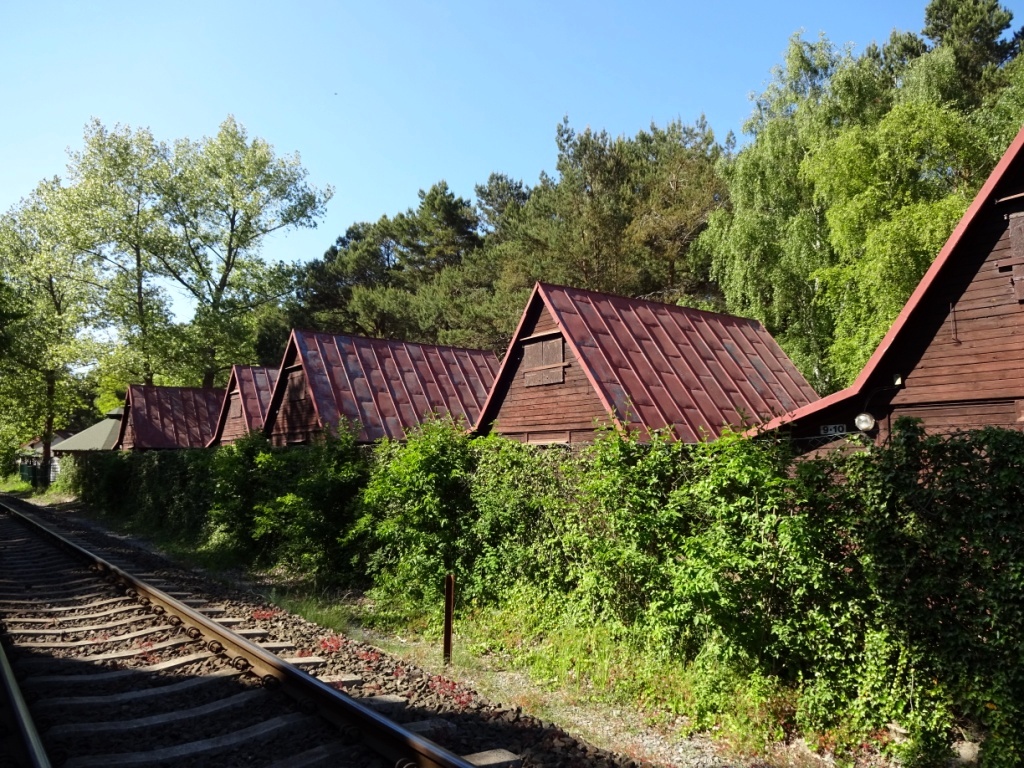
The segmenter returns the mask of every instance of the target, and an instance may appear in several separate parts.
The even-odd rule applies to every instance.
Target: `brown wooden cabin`
[[[1024,421],[1024,133],[1022,129],[995,168],[853,385],[773,421],[766,428],[785,428],[801,452],[813,451],[848,434],[862,432],[877,443],[886,440],[896,417],[917,417],[928,432],[943,434],[987,426],[1019,428]],[[854,421],[861,413],[871,417],[876,426],[863,432]]]
[[[213,435],[224,398],[224,389],[130,385],[127,394],[116,449],[131,450],[198,448],[206,446]]]
[[[434,413],[449,415],[470,427],[476,420],[490,390],[499,363],[493,352],[296,330],[290,336],[263,430],[275,445],[307,443],[323,432],[335,432],[343,422],[358,424],[358,442],[368,443],[383,437],[402,439],[408,429]]]
[[[262,430],[270,403],[273,389],[278,377],[278,369],[264,367],[236,365],[232,367],[214,435],[211,439],[209,445],[228,444],[253,431]]]
[[[494,432],[529,443],[571,443],[592,441],[597,424],[644,430],[670,429],[678,439],[691,442],[719,435],[725,426],[759,423],[818,399],[816,394],[768,332],[756,321],[716,313],[541,283],[536,284],[476,427],[479,433]]]

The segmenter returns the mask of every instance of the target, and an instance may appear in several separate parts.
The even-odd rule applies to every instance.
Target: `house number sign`
[[[820,426],[820,435],[843,435],[847,433],[847,429],[845,424],[829,424]]]

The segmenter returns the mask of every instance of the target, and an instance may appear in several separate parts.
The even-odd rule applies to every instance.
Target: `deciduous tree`
[[[0,360],[0,401],[7,432],[24,441],[38,435],[43,441],[42,465],[45,478],[48,474],[53,431],[63,426],[80,404],[80,373],[95,360],[95,344],[88,331],[95,325],[100,283],[93,265],[66,242],[61,214],[65,191],[55,179],[42,182],[30,197],[0,219],[0,267],[12,294],[14,307],[7,310],[18,320],[6,331],[11,347]]]
[[[161,284],[160,262],[177,248],[164,216],[162,192],[170,175],[166,146],[158,143],[147,129],[134,130],[126,126],[105,127],[96,119],[86,126],[83,149],[70,154],[67,189],[63,196],[62,217],[67,245],[91,256],[104,279],[103,316],[115,335],[116,343],[100,362],[116,386],[139,382],[153,385],[156,374],[168,375],[178,342],[165,285]]]
[[[158,255],[161,271],[185,290],[195,306],[195,315],[188,329],[189,363],[196,369],[203,386],[212,386],[217,375],[227,371],[234,362],[253,358],[255,335],[252,310],[282,298],[290,289],[291,270],[283,264],[267,264],[259,255],[265,236],[290,227],[314,227],[332,193],[332,188],[318,189],[307,183],[308,172],[303,168],[297,155],[278,157],[270,144],[259,138],[250,139],[244,128],[229,116],[215,136],[198,141],[177,140],[168,158],[170,173],[160,187],[161,205],[173,248]]]

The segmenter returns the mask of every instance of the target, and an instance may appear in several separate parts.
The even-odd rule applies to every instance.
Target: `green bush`
[[[260,452],[255,458],[255,470],[268,490],[253,502],[251,535],[264,561],[285,565],[295,571],[312,576],[320,583],[365,585],[365,575],[351,567],[359,562],[360,550],[347,541],[345,533],[353,528],[359,516],[359,495],[366,483],[368,470],[367,458],[357,445],[353,431],[343,431],[337,436],[320,440],[311,445]]]
[[[445,575],[453,572],[460,583],[472,567],[472,555],[465,538],[471,509],[470,478],[475,466],[474,454],[464,430],[451,420],[433,419],[414,430],[404,442],[384,439],[376,445],[369,480],[363,495],[363,514],[357,533],[365,538],[369,551],[367,569],[381,593],[418,602],[436,603],[443,596]]]
[[[581,570],[581,554],[572,535],[575,506],[572,499],[575,465],[573,457],[561,447],[542,449],[494,436],[471,442],[475,469],[470,479],[470,503],[463,535],[466,540],[465,550],[469,555],[459,592],[468,603],[497,604],[520,584],[534,585],[553,593],[566,593],[578,583]]]
[[[898,422],[887,445],[856,453],[793,461],[784,442],[726,433],[716,441],[687,446],[666,438],[608,431],[585,449],[535,448],[497,437],[471,440],[459,425],[440,419],[428,422],[402,442],[382,440],[368,457],[350,432],[308,447],[276,449],[256,435],[215,451],[86,456],[74,476],[83,499],[135,523],[223,546],[264,565],[285,565],[322,581],[372,587],[394,616],[405,606],[436,617],[446,573],[456,573],[460,609],[477,617],[494,634],[476,643],[529,665],[552,683],[586,686],[587,694],[640,701],[686,717],[690,728],[714,727],[757,741],[803,734],[840,751],[866,741],[892,750],[908,765],[942,765],[955,729],[982,735],[985,766],[1011,766],[1024,761],[1024,664],[1019,651],[1024,643],[1024,434],[993,429],[947,437],[926,436],[916,424]],[[894,741],[895,725],[908,737]]]
[[[261,435],[250,435],[232,444],[215,449],[136,452],[105,452],[83,457],[72,482],[81,499],[105,513],[124,519],[139,529],[250,560],[258,566],[287,565],[320,581],[363,583],[364,577],[346,565],[356,556],[341,544],[342,533],[354,526],[361,488],[365,485],[368,463],[350,431],[311,445],[284,449],[274,448]]]

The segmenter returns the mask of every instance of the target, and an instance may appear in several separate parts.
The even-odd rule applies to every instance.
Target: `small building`
[[[48,474],[44,480],[42,463],[43,451],[43,438],[38,436],[20,446],[18,450],[18,465],[19,475],[22,480],[37,485],[52,482],[58,477],[60,466],[60,460],[56,451],[63,442],[72,436],[72,432],[68,430],[54,430],[51,436],[50,446],[51,450],[50,462]]]
[[[598,424],[645,431],[670,429],[678,439],[691,442],[719,435],[724,427],[760,423],[816,400],[818,396],[768,332],[756,321],[722,314],[540,283],[536,284],[476,427],[479,433],[494,432],[529,443],[571,443],[592,441]]]
[[[118,438],[115,448],[123,450],[178,449],[206,447],[213,435],[224,398],[224,389],[131,385],[128,390]]]
[[[787,429],[799,451],[807,452],[857,431],[878,442],[886,440],[896,417],[917,417],[928,432],[943,434],[987,426],[1018,428],[1024,423],[1024,133],[1022,129],[990,175],[861,373],[850,387],[795,410],[765,426]]]
[[[59,456],[108,450],[113,450],[118,438],[124,409],[118,407],[108,412],[103,420],[71,436],[53,447],[54,454]]]
[[[296,330],[291,334],[263,429],[274,445],[302,444],[325,432],[335,432],[343,422],[358,425],[358,441],[368,443],[383,437],[402,439],[409,428],[421,423],[432,414],[448,415],[473,426],[487,397],[498,366],[497,356],[486,351]]]
[[[274,386],[278,376],[278,369],[264,367],[236,365],[232,367],[214,435],[209,445],[228,444],[251,432],[262,430],[268,411]]]

